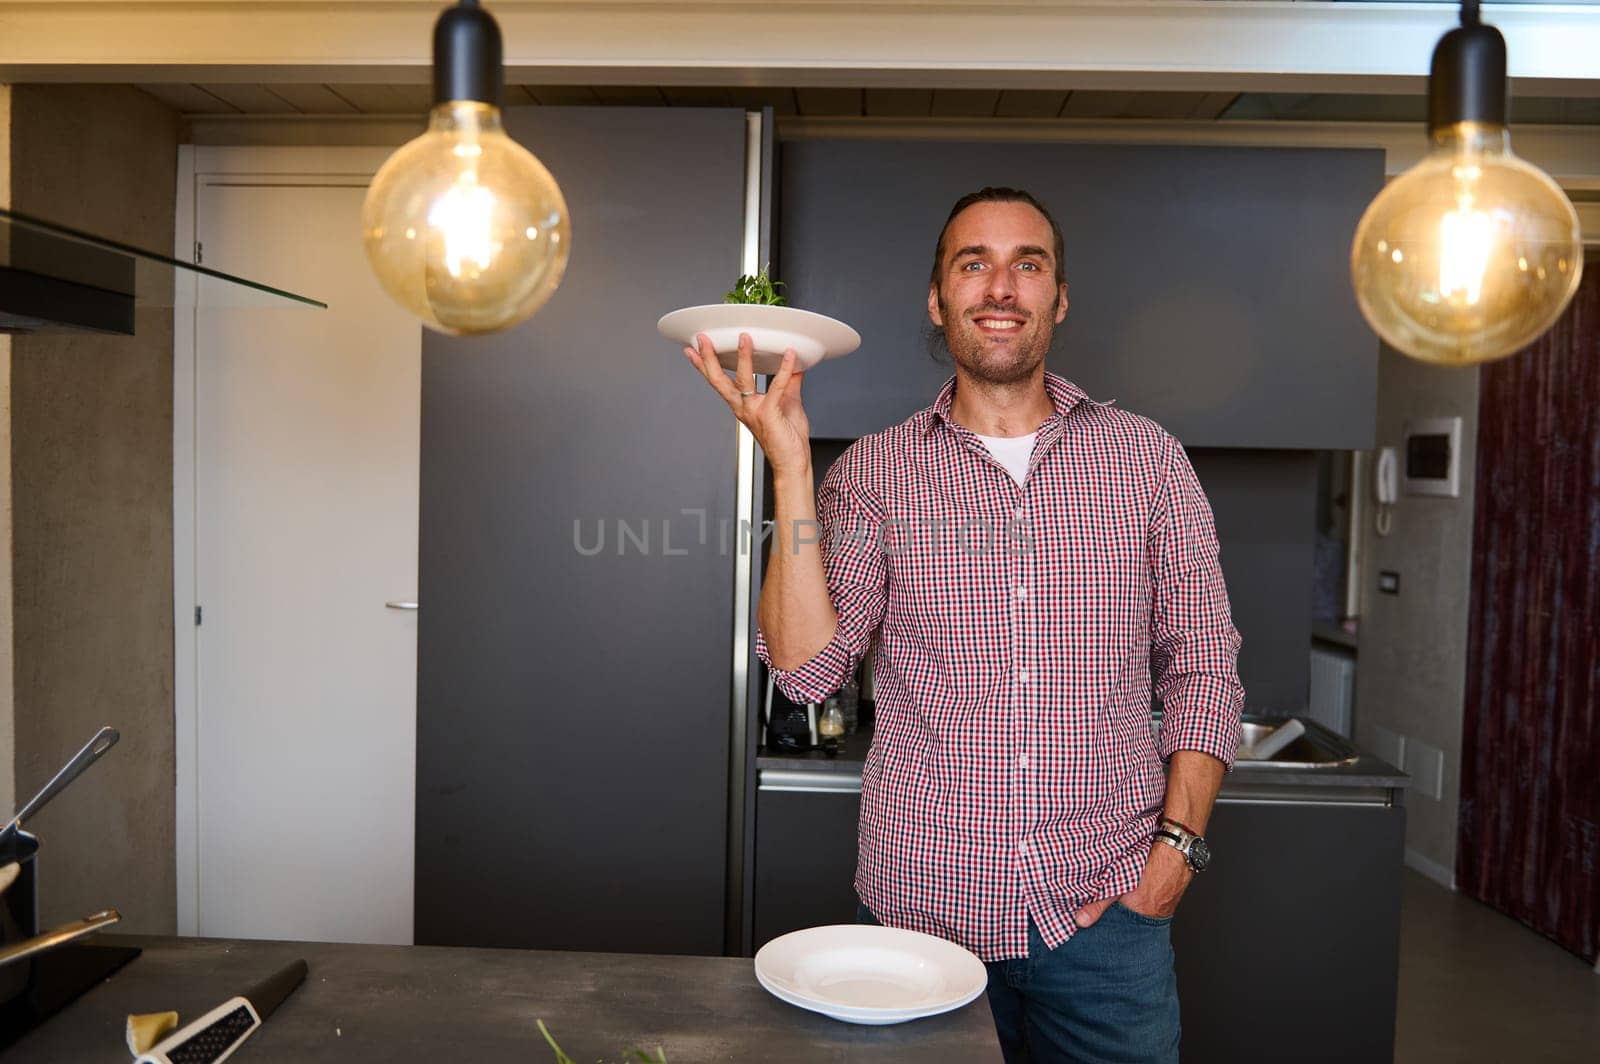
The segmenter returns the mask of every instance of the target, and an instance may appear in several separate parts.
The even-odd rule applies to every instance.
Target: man
[[[875,636],[876,732],[863,772],[857,891],[871,920],[946,937],[974,951],[989,966],[989,998],[1007,1061],[1177,1061],[1179,1018],[1168,923],[1208,850],[1200,836],[1238,741],[1243,695],[1235,670],[1239,639],[1231,621],[1209,506],[1180,444],[1153,422],[1095,401],[1043,367],[1053,331],[1068,310],[1060,228],[1027,192],[988,188],[958,200],[937,242],[927,312],[946,340],[956,371],[933,404],[902,424],[855,442],[827,473],[814,510],[808,427],[790,351],[764,394],[757,391],[745,336],[731,382],[706,337],[684,351],[762,445],[773,475],[777,532],[760,600],[757,649],[783,691],[798,702],[818,701],[843,684]],[[1152,666],[1164,711],[1159,740],[1150,731]]]

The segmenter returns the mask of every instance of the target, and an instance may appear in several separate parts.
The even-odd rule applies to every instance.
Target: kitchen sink
[[[1301,770],[1312,771],[1334,769],[1353,765],[1361,754],[1351,741],[1315,722],[1301,717],[1306,732],[1268,760],[1237,759],[1234,766],[1236,771],[1272,770]],[[1245,714],[1242,725],[1241,748],[1248,746],[1265,736],[1288,719]],[[1152,728],[1159,730],[1160,715],[1152,718]]]
[[[1300,718],[1306,733],[1292,742],[1272,758],[1264,761],[1237,759],[1235,769],[1304,769],[1311,770],[1337,768],[1355,764],[1360,753],[1351,741],[1313,721]],[[1242,726],[1241,747],[1250,745],[1284,723],[1287,718],[1270,718],[1245,715]]]

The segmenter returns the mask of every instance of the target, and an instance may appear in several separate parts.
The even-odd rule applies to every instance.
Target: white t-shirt
[[[1028,468],[1037,433],[1015,437],[1004,437],[978,436],[993,456],[1010,474],[1020,486],[1024,481]]]

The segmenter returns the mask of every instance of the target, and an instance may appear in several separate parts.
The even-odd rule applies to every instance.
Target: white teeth
[[[978,319],[979,324],[989,328],[1000,329],[1010,329],[1020,327],[1021,323],[1016,321],[1006,320]]]

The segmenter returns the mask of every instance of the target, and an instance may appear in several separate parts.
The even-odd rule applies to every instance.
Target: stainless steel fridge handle
[[[839,794],[859,794],[861,790],[861,776],[859,772],[847,772],[759,769],[758,774],[758,790],[768,792]]]
[[[397,601],[389,601],[385,603],[387,608],[399,610],[407,610],[414,611],[419,609],[419,603],[412,601]]]

